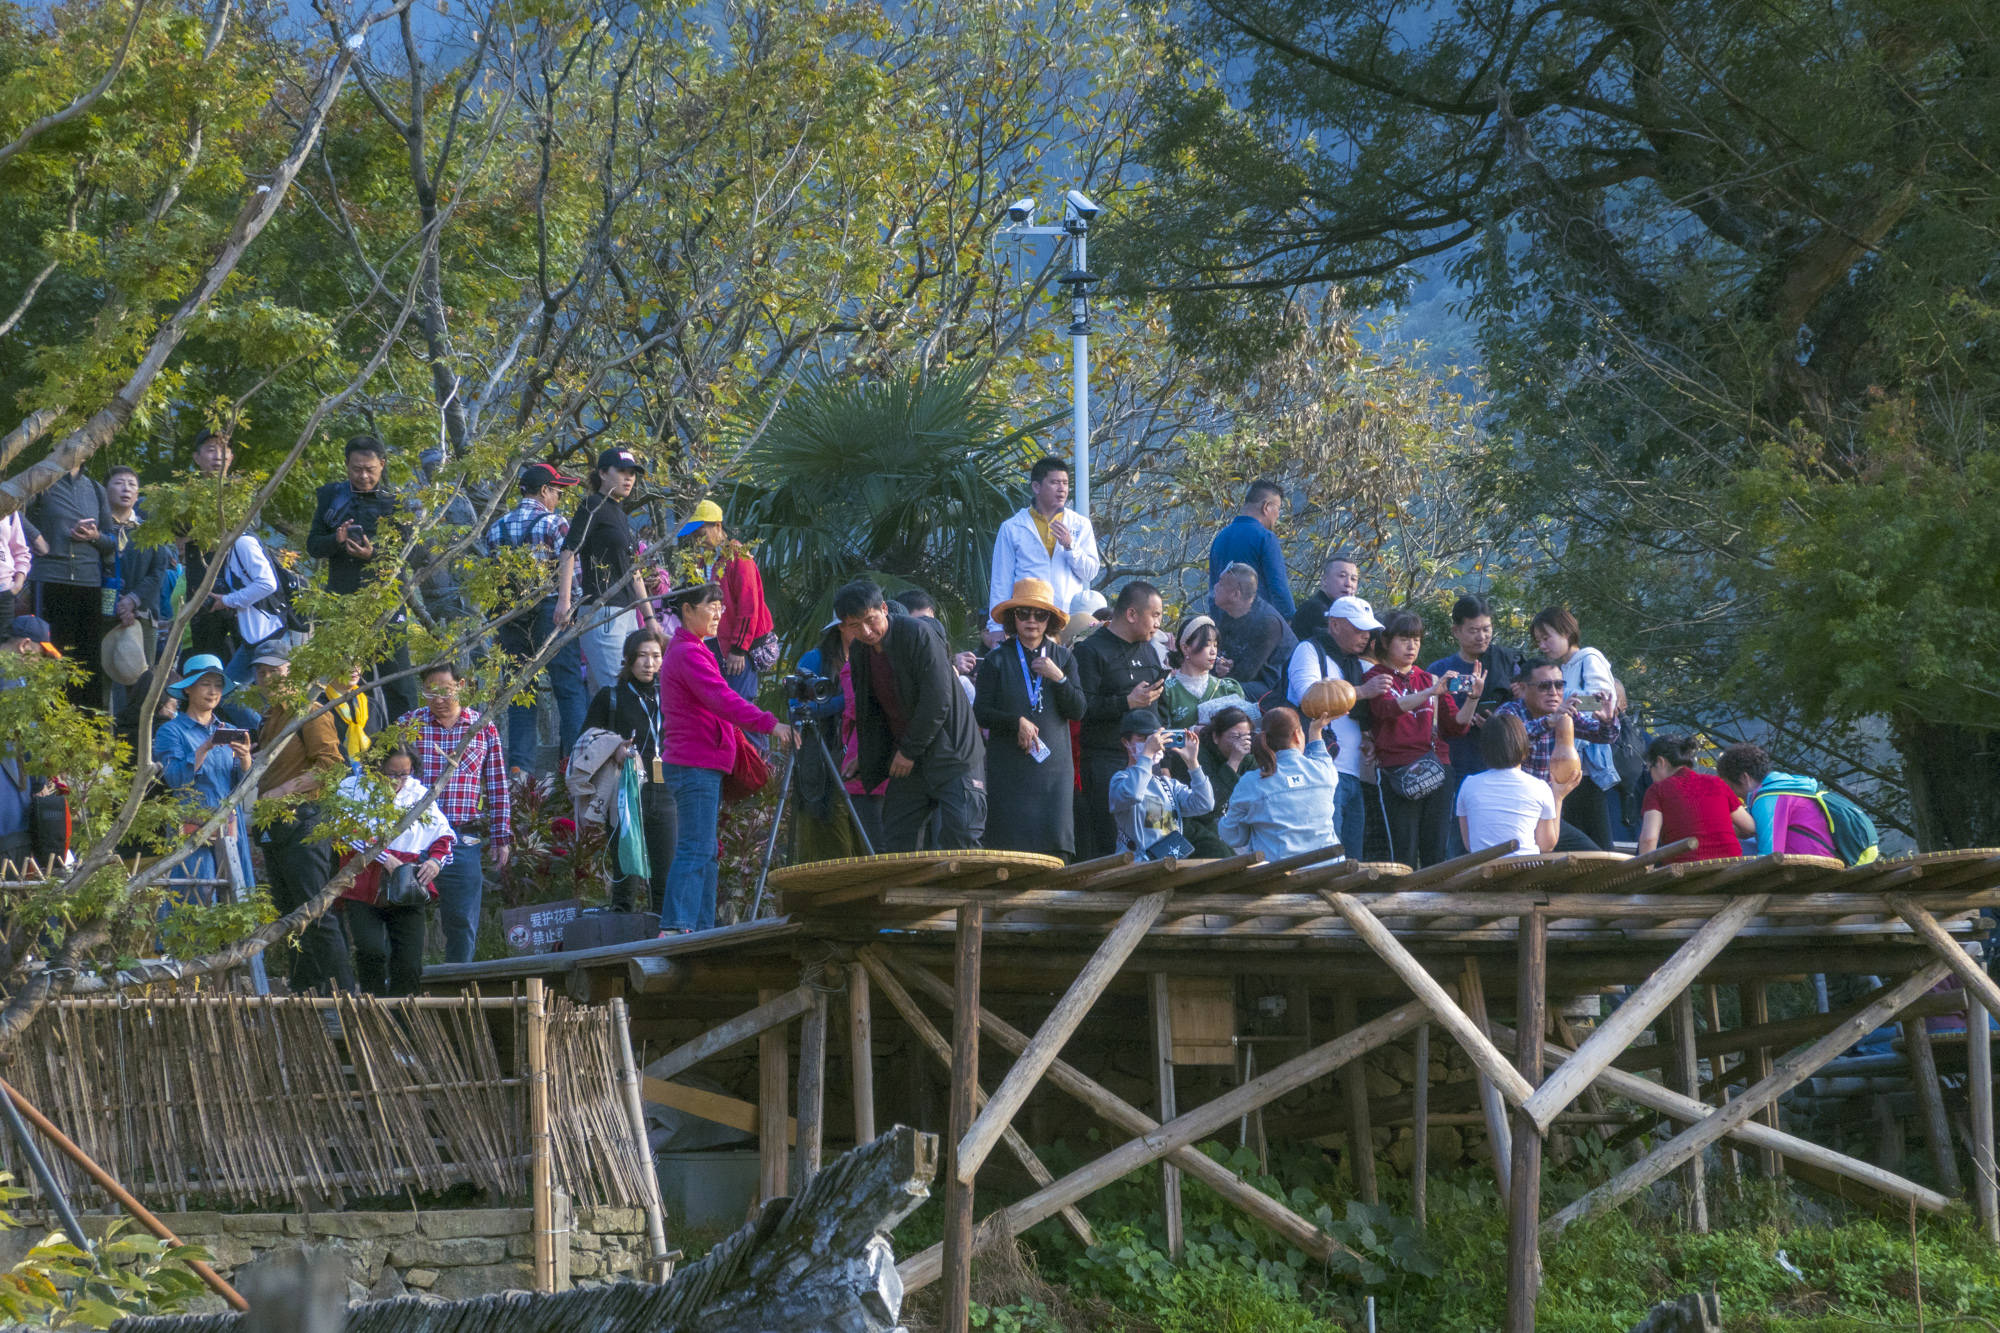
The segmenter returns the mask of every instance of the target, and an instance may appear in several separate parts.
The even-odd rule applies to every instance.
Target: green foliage
[[[180,1313],[207,1288],[187,1264],[212,1258],[201,1246],[174,1246],[153,1236],[128,1232],[129,1220],[121,1217],[109,1225],[96,1249],[97,1261],[61,1232],[51,1233],[31,1248],[24,1258],[0,1275],[0,1316],[19,1326],[58,1329],[106,1329],[125,1315]],[[12,1175],[0,1172],[0,1204],[26,1197],[28,1192],[11,1185]],[[0,1212],[0,1228],[15,1229],[21,1225],[10,1213]]]

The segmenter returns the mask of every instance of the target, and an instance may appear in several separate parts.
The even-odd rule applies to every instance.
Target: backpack
[[[266,548],[266,557],[273,570],[277,588],[275,592],[253,604],[255,608],[279,620],[285,632],[302,633],[311,629],[310,623],[295,608],[294,597],[306,584],[298,573]],[[233,545],[217,580],[217,591],[232,592],[244,586],[240,580],[243,572],[236,564],[235,549]]]
[[[1840,794],[1821,789],[1814,797],[1825,813],[1841,859],[1849,866],[1865,865],[1877,860],[1880,854],[1878,830],[1871,818],[1857,805]]]

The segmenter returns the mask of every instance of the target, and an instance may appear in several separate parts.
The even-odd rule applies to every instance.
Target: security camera
[[[1031,198],[1023,198],[1016,201],[1005,210],[1009,222],[1016,225],[1024,225],[1031,222],[1036,209],[1036,201]]]
[[[1088,222],[1094,219],[1100,211],[1099,206],[1078,190],[1072,189],[1066,192],[1066,200],[1070,211],[1083,221]]]

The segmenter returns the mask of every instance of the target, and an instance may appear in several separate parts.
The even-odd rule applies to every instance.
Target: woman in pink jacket
[[[791,729],[731,689],[705,640],[713,636],[724,612],[723,592],[716,584],[706,583],[669,591],[665,601],[679,621],[659,675],[663,722],[661,752],[665,783],[675,800],[679,824],[675,854],[665,889],[662,931],[683,932],[714,927],[717,895],[717,836],[723,776],[734,767],[738,731],[769,734],[781,745],[791,745]]]

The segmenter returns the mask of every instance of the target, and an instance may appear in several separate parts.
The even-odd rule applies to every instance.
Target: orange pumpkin
[[[1331,719],[1344,716],[1352,709],[1356,701],[1355,687],[1343,678],[1334,677],[1320,680],[1307,687],[1301,699],[1301,708],[1306,717],[1313,718]]]
[[[1554,738],[1549,765],[1549,780],[1559,787],[1576,782],[1581,776],[1581,760],[1575,744],[1573,718],[1565,712],[1556,715],[1551,724],[1551,731]]]

